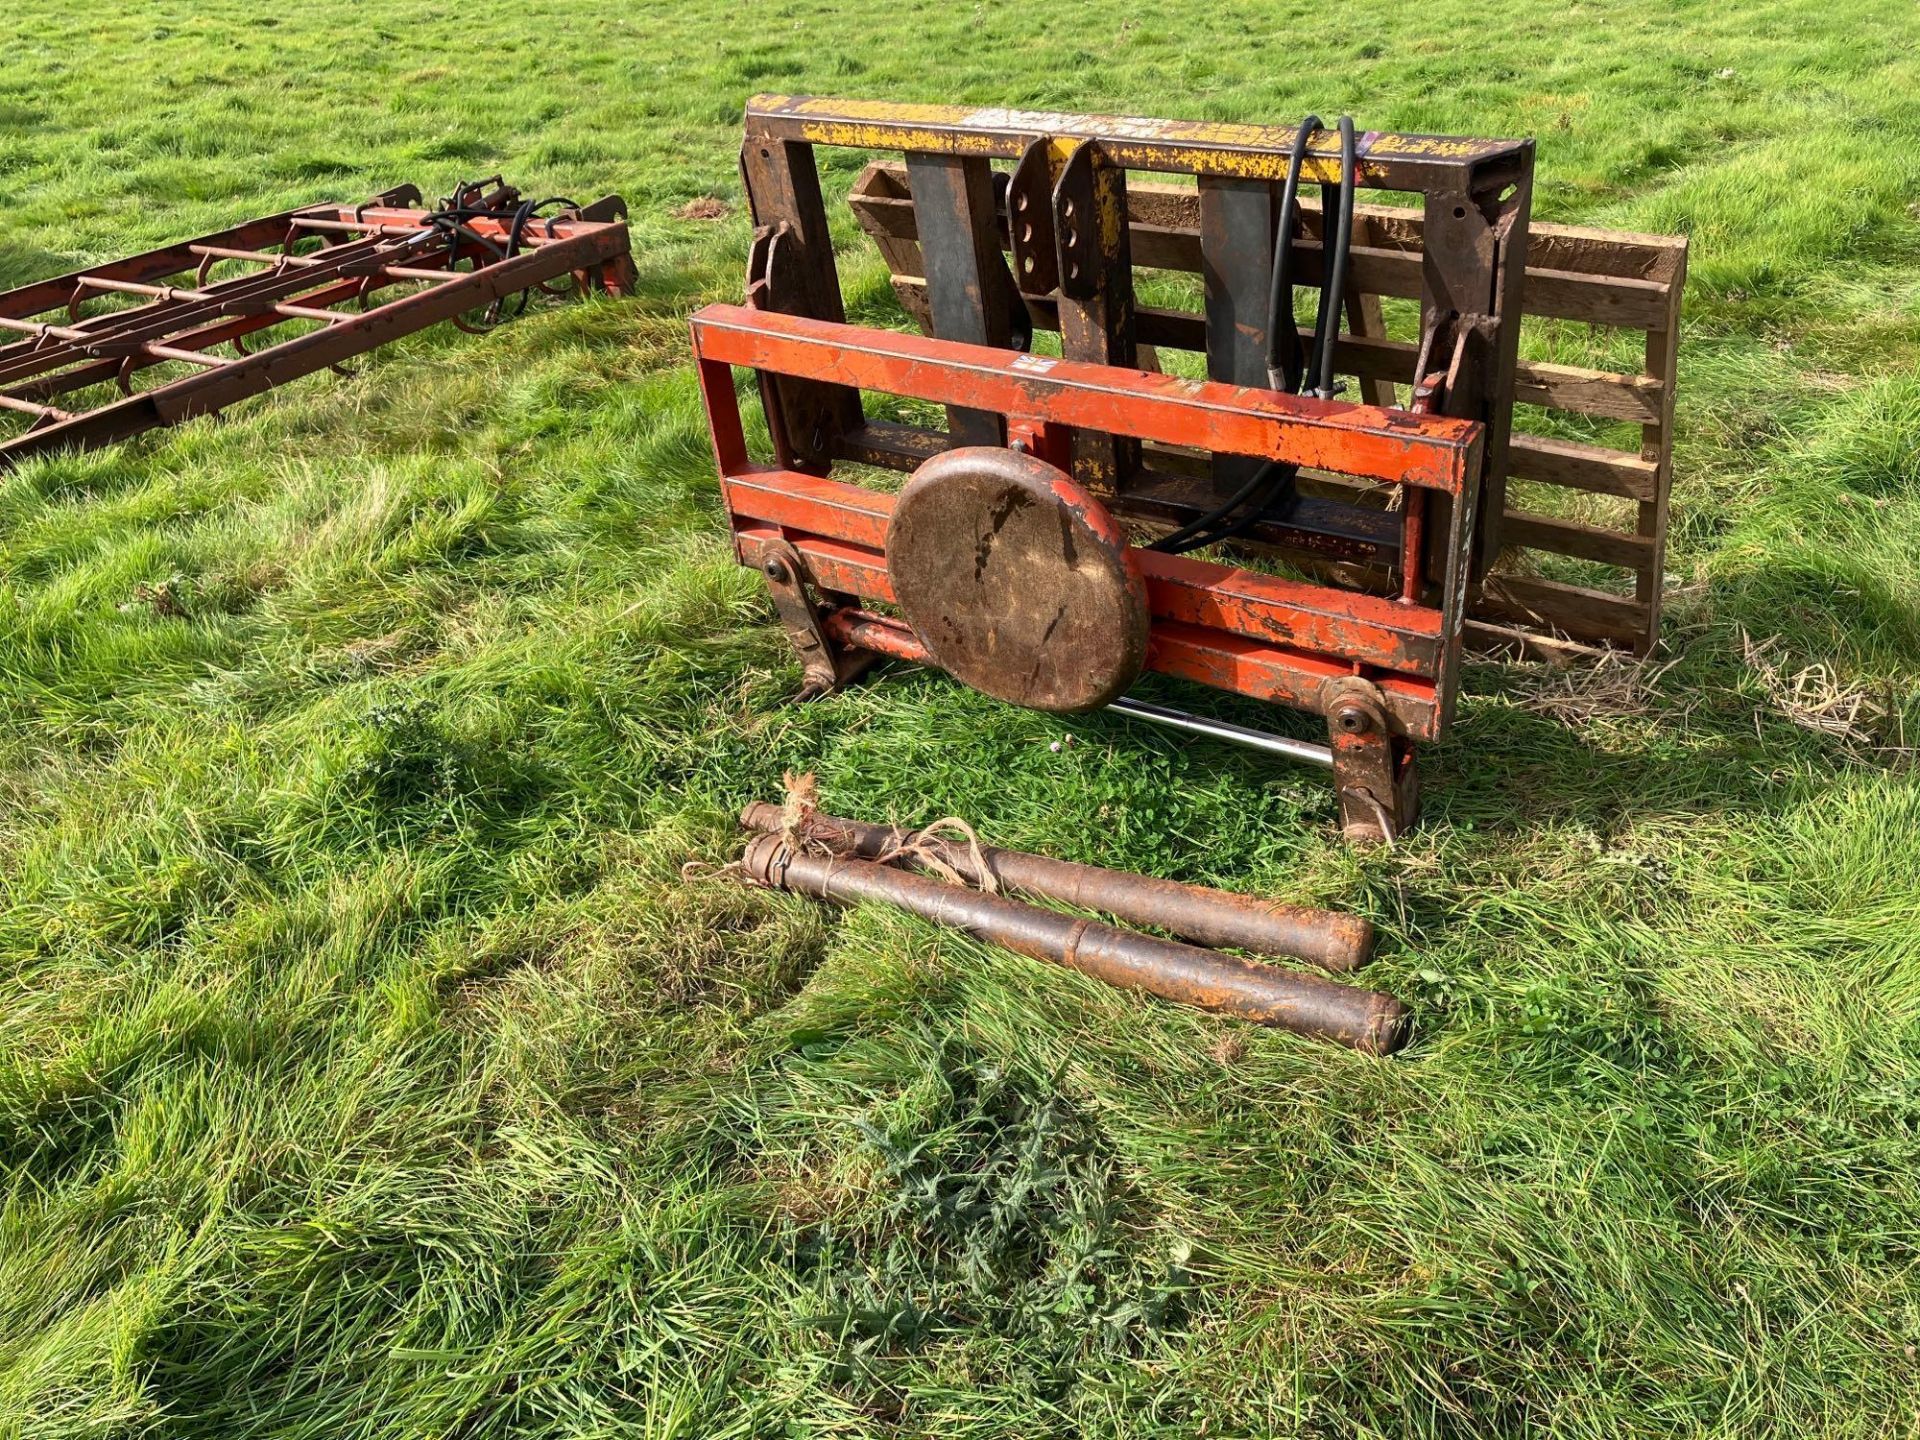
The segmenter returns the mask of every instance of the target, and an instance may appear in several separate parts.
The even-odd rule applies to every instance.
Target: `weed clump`
[[[957,1046],[940,1054],[945,1093],[930,1113],[903,1127],[860,1121],[856,1127],[878,1163],[883,1199],[876,1224],[845,1236],[826,1223],[803,1230],[792,1239],[793,1262],[814,1286],[813,1325],[837,1344],[839,1379],[854,1389],[888,1392],[903,1360],[932,1346],[984,1340],[982,1381],[1017,1384],[1052,1402],[1063,1400],[1082,1377],[1145,1354],[1185,1326],[1189,1255],[1181,1243],[1156,1253],[1141,1235],[1151,1220],[1146,1204],[1129,1190],[1097,1125],[1051,1085],[1032,1084]]]

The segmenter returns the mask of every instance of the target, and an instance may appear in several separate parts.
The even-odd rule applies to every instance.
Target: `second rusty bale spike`
[[[1140,990],[1172,1001],[1338,1043],[1372,1055],[1389,1055],[1406,1043],[1407,1011],[1394,997],[1325,978],[1138,933],[855,858],[803,853],[778,834],[761,834],[748,843],[743,867],[749,882],[844,903],[882,901],[1034,959],[1054,962],[1124,989]]]
[[[1372,957],[1374,927],[1364,918],[1017,851],[983,846],[977,852],[999,886],[1116,916],[1129,924],[1162,928],[1197,944],[1295,958],[1333,972],[1353,971]],[[861,859],[875,860],[915,838],[896,829],[812,812],[803,823],[800,838]],[[971,885],[983,884],[971,847],[923,836],[918,846]],[[742,824],[752,830],[777,834],[785,828],[786,816],[780,805],[756,801],[741,813]]]

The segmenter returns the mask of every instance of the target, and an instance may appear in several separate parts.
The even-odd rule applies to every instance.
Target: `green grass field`
[[[1781,1436],[1910,1436],[1920,1403],[1920,64],[1908,0],[1461,0],[1352,12],[1231,0],[1063,6],[474,4],[13,3],[0,74],[0,286],[22,282],[290,204],[503,170],[531,190],[629,198],[642,280],[638,299],[549,306],[483,339],[442,331],[187,428],[0,478],[0,1434],[8,1436]],[[1271,121],[1351,110],[1365,127],[1540,137],[1537,216],[1692,235],[1666,654],[1640,670],[1474,666],[1460,726],[1427,762],[1427,823],[1391,853],[1342,847],[1326,777],[1101,718],[1067,724],[907,673],[803,710],[781,706],[798,675],[753,577],[730,565],[683,329],[689,308],[737,294],[747,236],[733,154],[743,99],[759,89]],[[1384,930],[1376,981],[1415,1007],[1418,1042],[1391,1063],[1152,1005],[897,917],[679,880],[683,861],[724,862],[741,802],[777,793],[784,770],[815,770],[830,809],[911,821],[962,813],[994,841],[1360,910]],[[848,287],[878,316],[885,274],[839,202],[859,160],[828,170]],[[675,215],[707,194],[734,207],[717,221]]]

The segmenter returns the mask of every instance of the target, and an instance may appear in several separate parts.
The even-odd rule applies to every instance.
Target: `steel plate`
[[[1143,667],[1150,628],[1146,591],[1120,528],[1106,509],[1063,471],[1026,453],[992,447],[963,447],[935,457],[919,467],[897,500],[887,539],[887,561],[901,613],[936,663],[973,688],[1010,702],[1042,710],[1069,713],[1102,707],[1129,688]]]

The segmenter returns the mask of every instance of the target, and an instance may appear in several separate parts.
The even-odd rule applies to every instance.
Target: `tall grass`
[[[214,420],[0,479],[0,1435],[105,1435],[1890,1435],[1911,1433],[1920,1396],[1920,783],[1909,760],[1920,726],[1920,100],[1905,3],[1442,3],[1350,14],[1248,3],[712,6],[138,3],[94,9],[18,0],[0,70],[0,283],[14,283],[296,202],[499,169],[538,192],[629,197],[643,282],[637,300],[545,307],[483,339],[432,333]],[[736,294],[747,234],[732,157],[742,98],[765,89],[1244,119],[1352,111],[1369,127],[1540,136],[1540,214],[1693,236],[1667,655],[1637,675],[1476,666],[1457,736],[1430,757],[1428,822],[1391,853],[1339,845],[1324,777],[1099,718],[1064,724],[910,673],[793,710],[794,667],[752,578],[728,563],[682,323],[692,304]],[[728,854],[734,809],[813,769],[831,807],[906,820],[964,813],[995,841],[1358,909],[1385,932],[1379,979],[1415,1006],[1418,1043],[1388,1064],[1139,1002],[905,919],[681,880],[682,861]],[[889,316],[882,269],[838,206],[844,273],[863,315]],[[675,213],[707,194],[733,207],[717,221]]]

